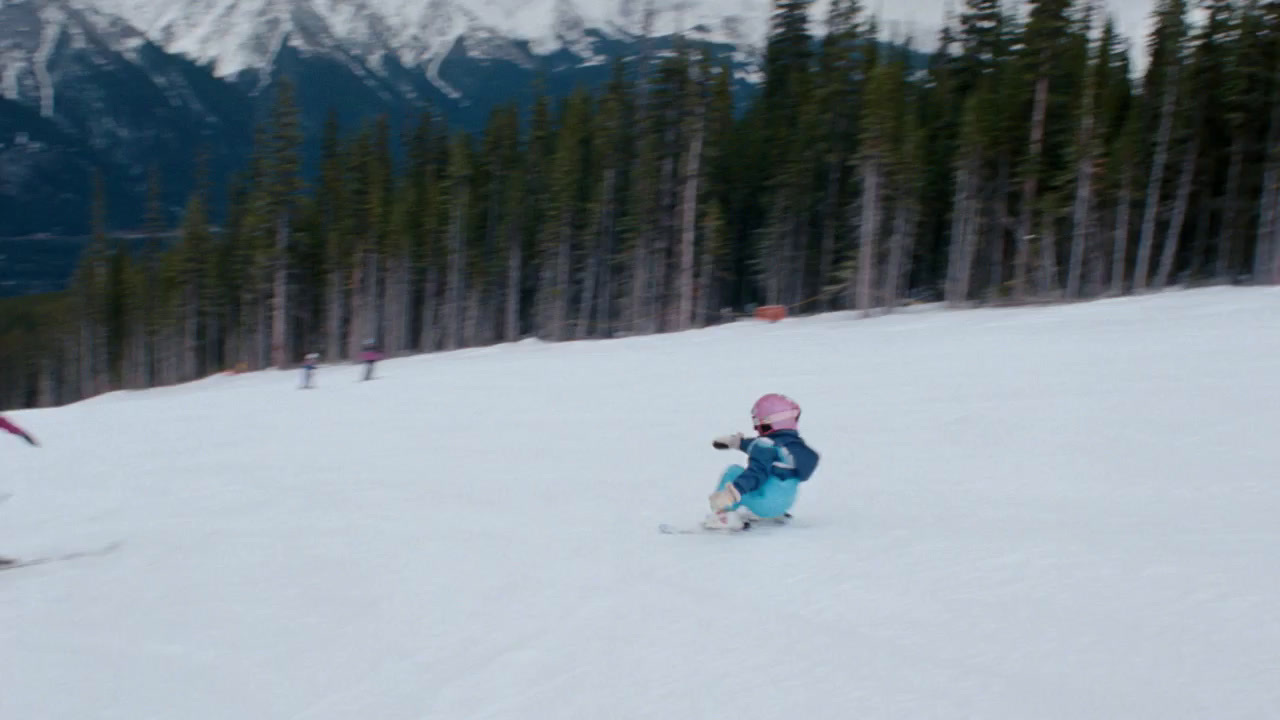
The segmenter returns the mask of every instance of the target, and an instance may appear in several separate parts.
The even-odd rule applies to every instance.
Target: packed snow
[[[44,443],[36,450],[11,437],[0,445],[0,555],[30,558],[101,549],[101,554],[0,572],[0,715],[4,720],[566,718],[998,718],[1263,719],[1280,714],[1280,290],[1220,288],[1043,308],[955,310],[927,307],[869,320],[847,313],[620,340],[506,346],[385,361],[367,383],[356,366],[322,366],[315,390],[298,390],[298,372],[252,373],[9,415]],[[816,475],[802,488],[792,525],[730,534],[660,535],[658,523],[697,523],[720,470],[743,455],[711,449],[713,436],[749,428],[748,409],[757,395],[775,390],[800,401],[802,434],[823,456]]]

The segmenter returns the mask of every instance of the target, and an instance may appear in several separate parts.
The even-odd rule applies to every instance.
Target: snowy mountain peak
[[[451,52],[461,40],[469,55],[509,55],[513,43],[526,42],[533,53],[546,54],[564,49],[588,61],[594,57],[592,30],[604,37],[642,35],[647,12],[644,0],[433,0],[420,2],[405,0],[69,0],[74,3],[122,18],[163,48],[203,63],[213,63],[215,74],[225,77],[250,69],[268,67],[284,43],[305,52],[339,52],[374,66],[385,56],[393,56],[405,67],[429,66]],[[660,34],[696,29],[705,39],[745,46],[760,44],[766,29],[771,0],[702,0],[698,2],[653,3],[653,33]]]

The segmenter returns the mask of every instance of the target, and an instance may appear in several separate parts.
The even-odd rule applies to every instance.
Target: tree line
[[[179,218],[168,217],[159,200],[163,179],[154,175],[144,248],[130,250],[106,229],[104,178],[95,177],[94,234],[67,292],[0,303],[0,406],[58,405],[117,388],[142,388],[191,380],[220,370],[289,367],[314,350],[331,362],[354,357],[368,339],[391,355],[446,350],[537,337],[553,342],[700,328],[756,304],[786,305],[796,314],[847,308],[883,314],[915,298],[955,304],[1071,301],[1198,283],[1280,283],[1280,3],[1257,0],[1158,0],[1141,74],[1131,67],[1131,43],[1091,0],[1032,0],[1012,8],[996,0],[966,0],[929,55],[881,41],[877,22],[857,0],[833,0],[825,17],[811,17],[810,0],[775,0],[759,92],[743,107],[734,107],[731,68],[691,41],[617,61],[607,86],[495,110],[482,134],[455,133],[430,111],[393,138],[386,117],[345,129],[331,116],[322,131],[320,170],[306,183],[301,170],[302,129],[289,80],[277,81],[273,109],[257,130],[250,166],[225,189],[199,180]],[[208,213],[215,192],[227,201],[226,221],[213,227]]]

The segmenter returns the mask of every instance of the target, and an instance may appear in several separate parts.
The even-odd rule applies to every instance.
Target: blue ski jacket
[[[733,483],[740,493],[745,494],[755,491],[770,477],[801,482],[808,480],[815,470],[819,461],[819,454],[808,446],[795,430],[777,430],[767,435],[755,438],[743,437],[739,449],[748,454],[747,468]]]

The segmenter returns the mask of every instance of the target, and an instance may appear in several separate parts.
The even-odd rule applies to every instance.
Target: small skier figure
[[[0,430],[3,430],[22,438],[34,447],[39,447],[39,444],[30,434],[2,416],[0,416]],[[18,561],[14,559],[0,556],[0,568],[17,565]]]
[[[712,511],[702,523],[709,529],[740,530],[757,520],[786,518],[795,500],[799,484],[808,480],[818,466],[819,456],[798,434],[798,425],[801,409],[794,401],[784,395],[770,393],[759,398],[753,406],[751,414],[758,437],[746,439],[740,432],[716,438],[712,443],[717,450],[738,449],[749,455],[746,467],[733,465],[726,470],[709,501]]]
[[[22,438],[31,445],[35,447],[39,447],[39,443],[28,433],[2,416],[0,416],[0,429]]]
[[[312,379],[317,367],[320,356],[319,353],[311,352],[304,356],[302,389],[312,389]]]
[[[384,357],[378,348],[374,339],[370,338],[365,341],[361,358],[362,361],[365,365],[365,372],[363,378],[365,381],[373,379],[374,367],[376,363]]]

